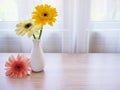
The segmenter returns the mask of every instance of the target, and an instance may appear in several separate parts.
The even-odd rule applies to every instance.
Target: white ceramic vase
[[[43,51],[40,44],[40,40],[33,40],[33,45],[31,53],[31,63],[32,71],[34,72],[38,72],[43,71],[44,67],[44,60]]]

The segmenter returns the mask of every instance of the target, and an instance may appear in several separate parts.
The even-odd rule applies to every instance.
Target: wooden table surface
[[[43,72],[39,73],[32,73],[31,75],[26,78],[22,79],[13,79],[6,76],[5,75],[4,65],[6,60],[7,60],[10,55],[15,55],[17,54],[7,53],[1,53],[0,56],[0,90],[120,90],[120,54],[54,54],[56,53],[50,54],[44,54],[45,56],[45,67]],[[29,57],[31,55],[29,54],[23,54]]]

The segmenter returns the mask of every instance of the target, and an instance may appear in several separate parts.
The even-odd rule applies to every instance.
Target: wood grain
[[[4,66],[5,62],[11,54],[16,55],[15,53],[1,53],[0,56],[0,90],[120,90],[120,54],[58,54],[54,53],[52,54],[46,53],[45,56],[45,67],[43,72],[39,73],[32,73],[31,75],[26,78],[22,79],[12,79],[6,76],[5,75]],[[30,54],[26,54],[26,52],[24,55],[30,56]]]

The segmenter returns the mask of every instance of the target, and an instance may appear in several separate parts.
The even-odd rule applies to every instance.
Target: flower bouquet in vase
[[[37,5],[35,8],[35,11],[32,12],[32,18],[28,20],[23,21],[17,24],[16,27],[17,27],[16,29],[16,33],[17,35],[21,35],[22,36],[27,34],[29,38],[33,38],[33,45],[31,53],[31,59],[30,57],[31,63],[32,71],[37,72],[39,72],[43,70],[44,66],[44,62],[43,51],[40,44],[41,37],[42,35],[43,27],[47,24],[51,26],[53,26],[53,24],[56,20],[56,16],[58,15],[56,9],[57,8],[54,8],[47,4],[39,4],[41,5]]]

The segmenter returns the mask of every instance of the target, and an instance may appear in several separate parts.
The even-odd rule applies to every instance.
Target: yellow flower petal
[[[26,31],[23,31],[19,34],[22,36],[26,34]]]
[[[34,34],[30,31],[29,31],[27,35],[28,35],[29,38]]]

